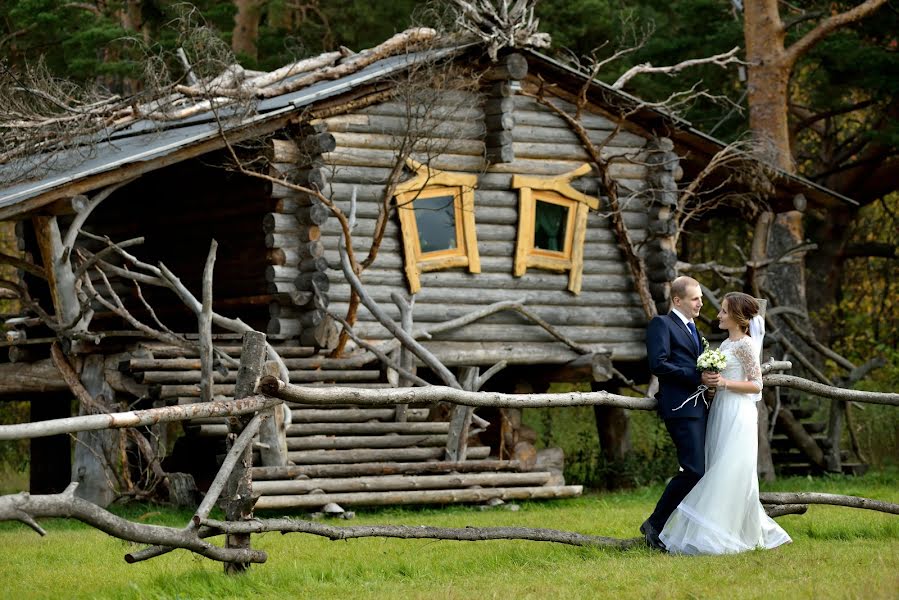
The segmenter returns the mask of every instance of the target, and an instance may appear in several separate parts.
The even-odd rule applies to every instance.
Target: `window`
[[[405,269],[411,293],[417,293],[421,288],[419,275],[423,272],[458,267],[467,267],[470,273],[480,273],[480,261],[477,246],[474,213],[474,190],[477,180],[477,175],[441,172],[410,159],[406,163],[417,174],[412,178],[396,186],[395,196],[402,231],[405,260]]]
[[[570,184],[572,179],[588,173],[593,169],[588,163],[575,170],[555,177],[541,177],[514,175],[511,186],[519,191],[519,226],[514,265],[514,276],[524,276],[528,267],[569,272],[569,290],[576,294],[580,292],[583,267],[583,246],[586,232],[588,209],[599,209],[599,200],[575,190]]]

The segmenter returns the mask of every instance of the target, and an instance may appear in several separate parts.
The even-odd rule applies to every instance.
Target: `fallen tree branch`
[[[785,492],[775,493],[760,493],[760,501],[764,504],[780,505],[799,504],[823,504],[879,511],[899,515],[899,504],[853,496],[812,492]]]
[[[605,391],[587,392],[573,392],[550,394],[506,394],[494,392],[473,392],[442,386],[411,388],[365,389],[333,386],[316,388],[298,386],[285,383],[271,376],[265,376],[260,381],[258,389],[268,395],[286,400],[311,404],[357,404],[369,406],[421,403],[448,402],[467,406],[517,408],[577,406],[586,405],[603,405],[640,410],[655,410],[657,401],[653,398],[637,398],[609,393]]]
[[[899,406],[899,393],[873,392],[847,389],[826,385],[795,376],[782,374],[772,374],[764,376],[764,385],[769,386],[781,386],[808,392],[819,396],[848,401]]]
[[[87,431],[145,426],[165,422],[180,421],[203,417],[219,417],[254,413],[281,404],[280,399],[256,395],[236,400],[226,400],[115,413],[88,415],[13,425],[0,425],[0,440],[24,439]]]
[[[221,562],[242,562],[263,563],[268,557],[265,551],[222,548],[204,541],[194,532],[163,526],[134,523],[113,514],[88,501],[75,496],[74,491],[78,484],[74,481],[61,494],[33,495],[22,493],[0,497],[0,521],[16,520],[25,523],[42,535],[47,534],[34,519],[38,517],[74,518],[118,539],[134,542],[182,548]]]
[[[808,509],[808,505],[804,504],[782,504],[778,505],[767,505],[763,507],[768,516],[772,518],[776,518],[782,516],[792,514],[805,514]]]
[[[377,525],[344,527],[334,526],[313,522],[288,519],[270,519],[241,522],[226,522],[206,519],[202,521],[203,525],[225,533],[260,533],[276,531],[283,533],[304,533],[326,537],[332,540],[342,540],[367,537],[382,537],[406,539],[436,539],[457,541],[522,540],[557,543],[578,546],[615,548],[623,550],[643,545],[642,538],[623,539],[540,528],[508,527],[497,527],[479,528],[475,527],[449,528],[422,526]]]

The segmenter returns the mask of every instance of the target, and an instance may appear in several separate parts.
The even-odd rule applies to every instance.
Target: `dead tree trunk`
[[[221,504],[228,521],[244,521],[252,518],[252,512],[255,501],[253,497],[251,473],[252,463],[252,445],[247,446],[227,482]],[[266,352],[265,334],[253,331],[244,334],[240,365],[234,395],[236,400],[253,394],[256,383],[262,374],[263,364]],[[236,550],[251,550],[250,534],[237,533],[228,535],[226,539],[226,548]],[[230,430],[229,441],[232,443],[252,418],[248,416],[229,417]],[[241,573],[248,569],[250,563],[243,562],[237,563],[225,563],[225,572],[229,574]]]
[[[123,437],[121,432],[110,430],[82,432],[77,434],[71,480],[80,483],[75,491],[76,495],[102,507],[106,507],[116,498],[118,474],[126,468],[127,462],[124,455]],[[81,376],[81,380],[88,394],[103,406],[113,399],[114,393],[104,378],[104,358],[100,355],[89,355],[85,360]],[[82,403],[79,415],[90,414],[96,411]]]

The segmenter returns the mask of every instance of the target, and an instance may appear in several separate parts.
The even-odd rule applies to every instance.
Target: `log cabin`
[[[180,87],[165,115],[137,109],[114,129],[51,155],[36,154],[0,166],[0,221],[14,224],[19,256],[5,258],[16,270],[21,314],[7,315],[0,367],[0,398],[30,401],[32,421],[70,415],[73,385],[61,373],[63,361],[93,398],[101,396],[112,406],[159,406],[200,401],[204,394],[229,397],[237,371],[218,360],[211,382],[202,379],[196,312],[175,292],[127,277],[125,251],[169,272],[199,299],[211,242],[217,242],[211,289],[213,311],[266,333],[295,384],[369,387],[410,385],[361,344],[381,345],[429,382],[440,380],[390,343],[394,336],[366,305],[357,306],[339,254],[345,216],[353,216],[350,242],[366,294],[403,328],[421,333],[422,344],[444,365],[460,373],[506,365],[484,388],[512,392],[544,391],[555,381],[610,385],[615,374],[646,382],[644,327],[652,311],[668,311],[668,284],[676,275],[675,211],[682,191],[726,145],[681,120],[531,48],[504,49],[493,61],[479,43],[436,41],[424,30],[410,30],[360,54],[326,53],[266,74],[232,70],[203,89]],[[518,410],[484,413],[460,445],[448,411],[418,406],[371,410],[343,404],[325,408],[294,405],[284,430],[284,452],[272,458],[260,451],[254,474],[259,509],[316,508],[333,501],[343,504],[441,503],[577,496],[581,486],[564,485],[557,456],[538,456]],[[125,442],[80,439],[73,447],[68,437],[32,440],[31,492],[59,491],[73,478],[82,482],[85,496],[105,504],[116,494],[86,448]],[[167,471],[191,473],[201,487],[221,455],[227,426],[222,419],[188,422],[180,432],[158,427],[144,432]],[[797,176],[770,169],[766,203],[776,212],[852,201]],[[239,357],[239,336],[217,325],[212,336],[221,352]],[[352,320],[354,339],[341,339],[342,319]],[[747,183],[728,179],[720,193],[733,192]],[[124,252],[110,251],[106,239],[119,243]],[[88,282],[97,294],[84,301]],[[113,309],[119,301],[132,319]],[[466,318],[493,306],[484,317]]]

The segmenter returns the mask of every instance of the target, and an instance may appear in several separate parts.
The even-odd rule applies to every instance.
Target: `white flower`
[[[727,363],[726,357],[719,349],[707,349],[697,358],[697,363],[696,368],[700,371],[710,371],[719,372],[723,371]]]

